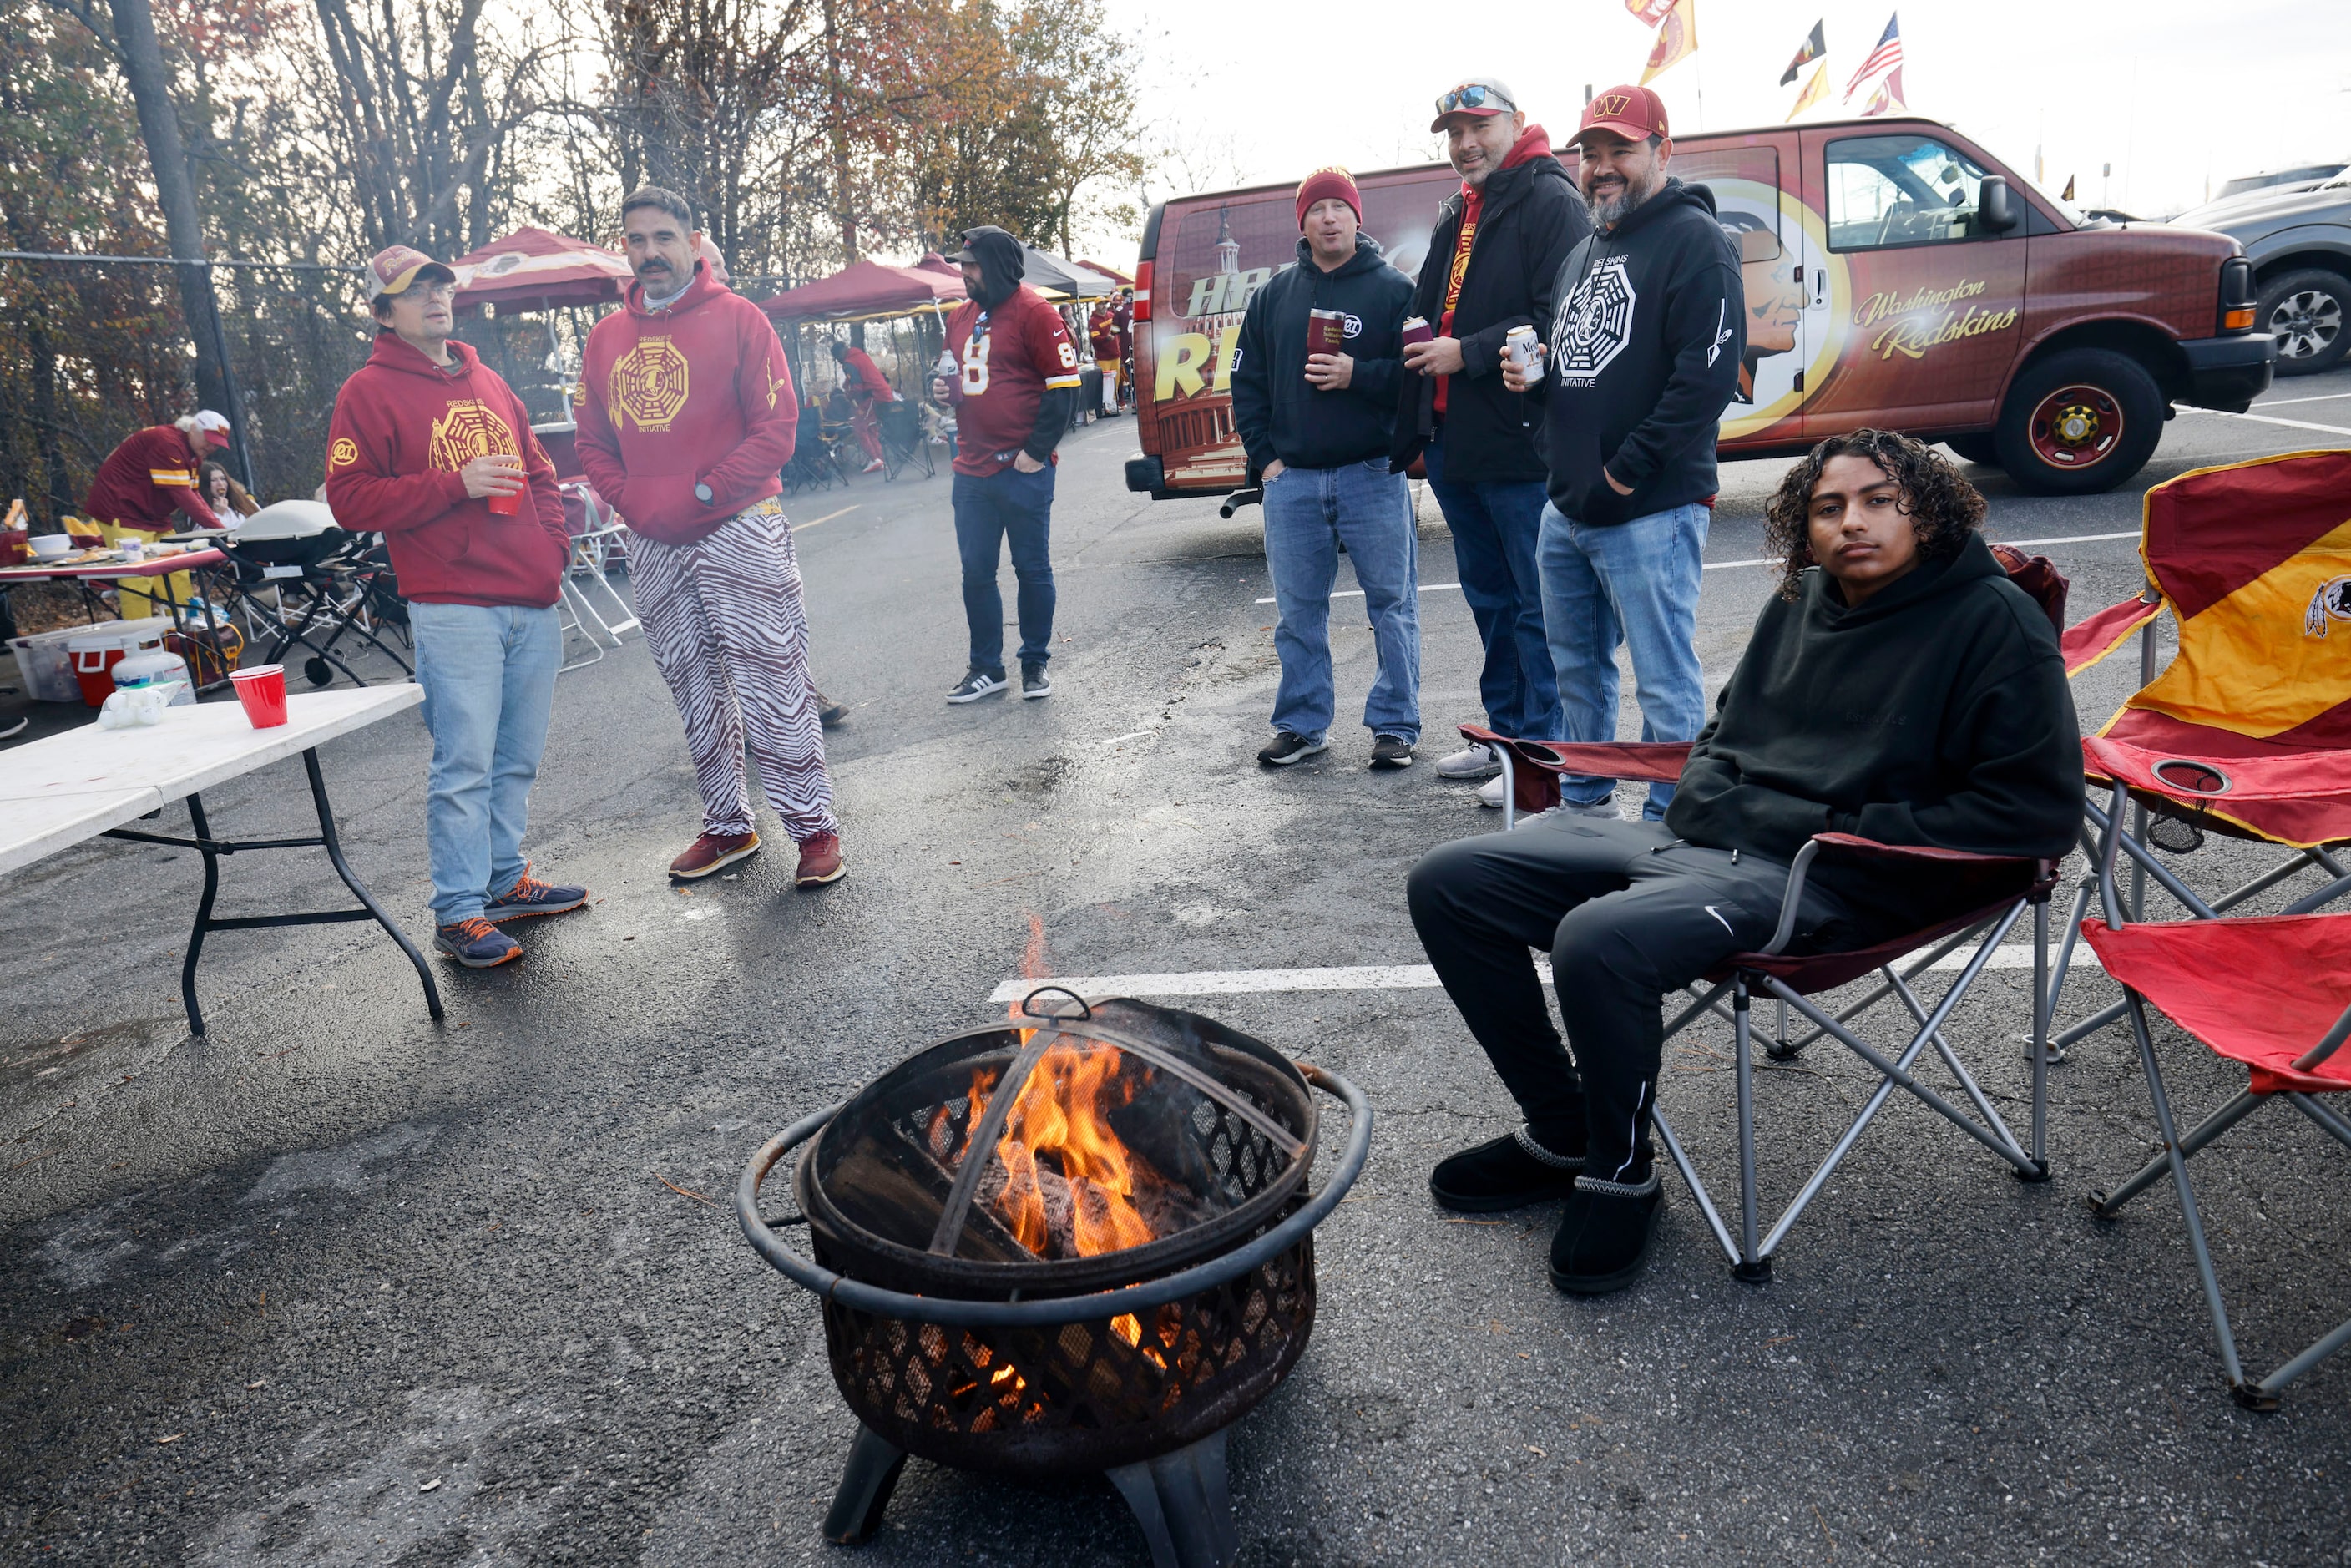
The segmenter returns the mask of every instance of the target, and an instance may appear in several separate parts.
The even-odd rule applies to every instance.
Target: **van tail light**
[[[2256,293],[2252,263],[2241,255],[2223,262],[2220,274],[2220,330],[2225,333],[2248,332],[2254,328]]]
[[[1137,322],[1148,322],[1152,320],[1152,290],[1154,262],[1146,259],[1139,262],[1136,268],[1133,310],[1133,319]]]

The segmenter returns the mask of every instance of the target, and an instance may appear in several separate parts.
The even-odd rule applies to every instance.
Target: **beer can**
[[[1506,335],[1505,349],[1512,364],[1524,378],[1530,374],[1531,351],[1537,340],[1537,333],[1530,324],[1512,327]]]
[[[1431,340],[1433,334],[1426,319],[1417,316],[1409,316],[1403,321],[1401,330],[1401,342],[1406,346]]]

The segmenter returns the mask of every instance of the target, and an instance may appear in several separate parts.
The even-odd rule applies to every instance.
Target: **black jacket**
[[[2055,859],[2071,849],[2084,817],[2084,782],[2078,727],[2056,635],[2043,610],[2011,581],[1980,535],[1971,535],[1955,559],[1924,564],[1852,611],[1833,581],[1816,569],[1805,572],[1797,601],[1769,599],[1708,726],[1697,740],[1664,821],[1676,835],[1695,844],[1790,861],[1814,833],[1840,831],[1890,843]],[[1814,873],[1865,913],[1916,927],[1950,912],[1948,891],[1909,868],[1891,874],[1824,859]]]
[[[1445,474],[1462,482],[1542,480],[1546,471],[1535,442],[1538,411],[1501,384],[1499,354],[1506,335],[1513,325],[1538,325],[1551,315],[1551,289],[1564,256],[1592,230],[1584,204],[1544,141],[1528,161],[1496,171],[1485,182],[1479,218],[1454,316],[1453,334],[1463,345],[1464,371],[1450,379],[1446,416]],[[1458,190],[1443,204],[1407,313],[1426,319],[1433,333],[1439,329],[1447,279],[1459,231],[1463,198]],[[1392,459],[1399,472],[1417,456],[1431,436],[1435,378],[1409,374],[1402,376]]]
[[[1331,274],[1322,271],[1303,237],[1298,244],[1298,262],[1260,287],[1249,301],[1230,380],[1235,425],[1253,467],[1261,470],[1276,458],[1290,467],[1324,470],[1385,455],[1389,450],[1397,385],[1402,376],[1399,333],[1413,284],[1384,261],[1377,243],[1359,232],[1354,255]],[[1348,388],[1320,390],[1304,380],[1310,310],[1318,308],[1346,313],[1346,351],[1354,361]]]
[[[1557,302],[1542,329],[1548,371],[1530,396],[1545,403],[1542,430],[1552,500],[1562,513],[1585,524],[1613,524],[1708,498],[1718,491],[1716,445],[1720,417],[1736,391],[1744,344],[1744,298],[1737,255],[1717,222],[1711,191],[1672,180],[1617,226],[1568,255],[1548,296]],[[1634,492],[1621,497],[1601,476],[1604,466]]]

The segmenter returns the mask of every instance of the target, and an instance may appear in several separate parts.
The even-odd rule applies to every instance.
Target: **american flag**
[[[1843,101],[1850,102],[1857,90],[1872,78],[1899,67],[1903,61],[1902,48],[1898,34],[1898,12],[1890,14],[1888,23],[1879,41],[1855,73],[1844,93]]]

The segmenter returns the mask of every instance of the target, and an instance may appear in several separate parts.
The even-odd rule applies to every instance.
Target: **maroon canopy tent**
[[[632,275],[622,256],[590,243],[528,225],[450,264],[459,284],[455,304],[460,312],[493,303],[502,311],[596,305],[617,299]]]
[[[967,298],[960,277],[911,267],[898,267],[862,259],[828,277],[784,292],[761,302],[762,308],[779,320],[841,321],[898,314],[930,305],[934,300],[959,301]]]

